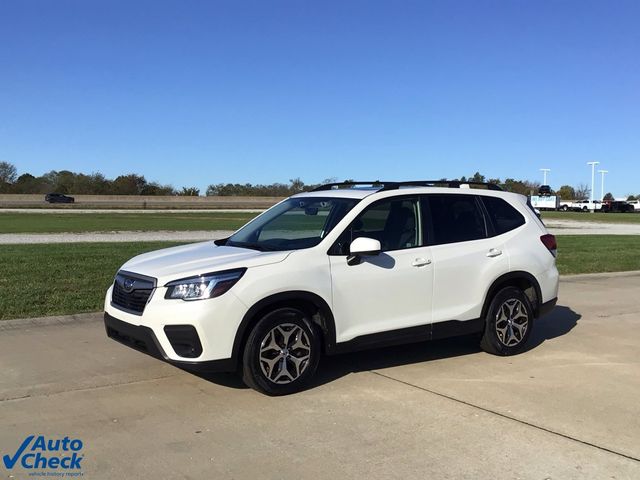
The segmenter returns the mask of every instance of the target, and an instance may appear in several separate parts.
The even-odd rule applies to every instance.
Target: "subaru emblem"
[[[125,278],[123,283],[123,287],[126,292],[130,292],[132,291],[135,284],[135,280],[130,278]]]

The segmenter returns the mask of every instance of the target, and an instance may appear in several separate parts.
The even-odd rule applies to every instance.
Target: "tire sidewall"
[[[302,311],[292,308],[281,308],[268,313],[258,321],[248,337],[243,354],[243,377],[248,386],[268,395],[274,396],[291,394],[305,389],[309,384],[317,369],[321,352],[321,345],[320,336],[316,327]],[[278,325],[287,323],[294,324],[302,328],[307,335],[310,345],[310,358],[307,367],[300,377],[288,384],[277,384],[268,379],[262,371],[259,358],[261,341],[269,331]]]
[[[525,347],[531,334],[533,328],[534,316],[533,308],[529,299],[520,289],[513,287],[506,287],[498,292],[493,298],[488,308],[485,323],[485,340],[489,342],[492,350],[497,354],[506,356],[520,353]],[[506,301],[511,299],[518,299],[523,303],[527,311],[528,319],[527,329],[523,338],[519,344],[510,347],[503,344],[499,339],[496,332],[496,316],[498,312],[498,308]]]

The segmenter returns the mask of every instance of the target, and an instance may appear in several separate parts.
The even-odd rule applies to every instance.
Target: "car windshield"
[[[355,199],[340,198],[302,197],[300,198],[290,198],[278,204],[250,222],[239,230],[228,239],[225,245],[267,251],[297,250],[312,247],[320,243],[323,239],[333,228],[356,204],[359,200]]]

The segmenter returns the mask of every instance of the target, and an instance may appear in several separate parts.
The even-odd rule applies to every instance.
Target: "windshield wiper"
[[[226,246],[241,248],[245,248],[260,251],[273,251],[274,249],[259,243],[245,242],[233,242],[231,243],[227,243]]]

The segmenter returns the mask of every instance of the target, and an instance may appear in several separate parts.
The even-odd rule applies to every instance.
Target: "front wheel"
[[[489,353],[504,356],[517,354],[522,351],[530,335],[533,324],[533,309],[529,300],[522,290],[514,287],[506,287],[498,292],[494,297],[489,306],[485,320],[485,330],[480,344],[482,349]]]
[[[268,395],[284,395],[297,392],[305,388],[316,372],[319,361],[321,346],[318,330],[303,312],[292,308],[280,308],[269,313],[259,320],[247,339],[243,356],[243,381],[250,387]]]

